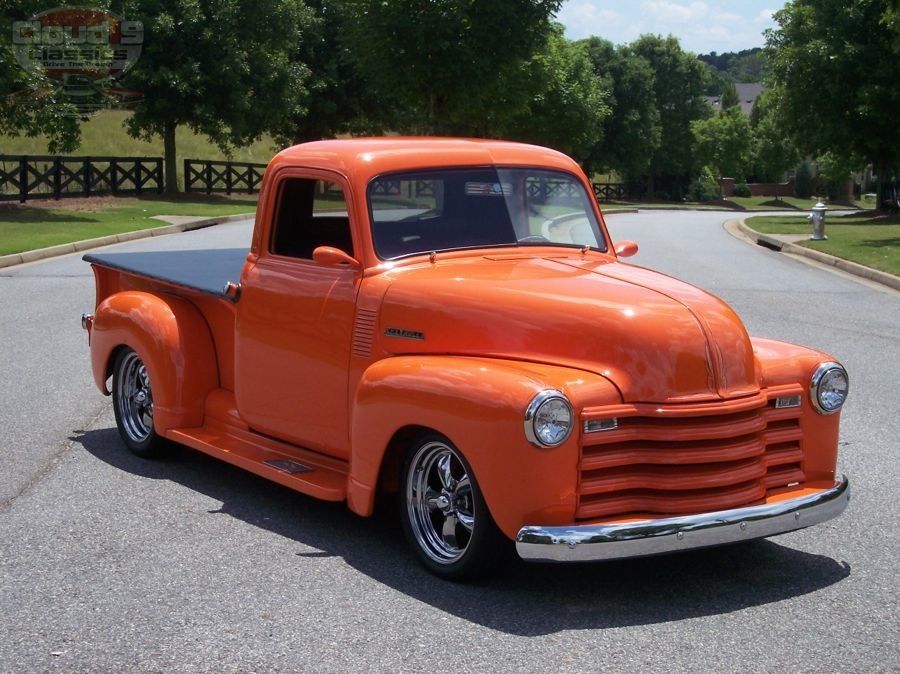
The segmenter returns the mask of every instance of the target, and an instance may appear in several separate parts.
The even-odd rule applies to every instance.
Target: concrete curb
[[[832,266],[844,272],[887,286],[896,290],[900,290],[900,277],[888,273],[873,269],[863,265],[795,244],[783,241],[773,236],[757,232],[748,226],[743,218],[737,221],[739,231],[755,243],[777,251],[805,257],[823,264]]]
[[[619,214],[638,213],[640,209],[636,208],[618,208],[604,209],[601,205],[601,212],[604,216],[611,215]]]
[[[219,224],[253,218],[255,213],[246,213],[227,216],[218,216],[207,218],[200,218],[191,222],[150,228],[68,243],[4,256],[0,256],[0,268],[4,268],[57,256],[73,253],[103,246],[140,239],[177,233],[199,229]]]

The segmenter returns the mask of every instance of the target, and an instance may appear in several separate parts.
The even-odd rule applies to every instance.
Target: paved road
[[[92,304],[93,284],[87,266],[71,256],[0,272],[2,367],[0,398],[3,468],[0,472],[0,671],[99,671],[488,670],[807,670],[898,671],[898,455],[900,432],[900,300],[897,293],[882,292],[730,237],[722,228],[723,212],[657,212],[610,217],[613,234],[642,244],[635,262],[672,273],[708,288],[734,305],[755,334],[808,344],[840,356],[851,371],[852,393],[844,414],[841,465],[853,480],[854,500],[844,517],[813,529],[743,546],[631,562],[568,567],[515,564],[504,577],[471,587],[442,583],[423,572],[408,555],[391,513],[365,521],[336,505],[317,502],[190,451],[164,464],[137,460],[126,453],[116,434],[110,406],[90,382],[87,349],[77,316]],[[128,250],[242,245],[248,241],[249,225],[239,223],[118,246]]]

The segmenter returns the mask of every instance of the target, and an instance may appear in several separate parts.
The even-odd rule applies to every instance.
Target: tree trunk
[[[173,120],[164,122],[164,153],[165,175],[165,190],[167,194],[173,194],[178,193],[177,167],[176,154],[176,140],[175,136],[176,124]]]

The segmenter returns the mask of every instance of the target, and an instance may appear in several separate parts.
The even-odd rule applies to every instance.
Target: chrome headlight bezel
[[[536,394],[527,407],[525,412],[524,423],[524,431],[529,443],[538,448],[554,448],[563,444],[570,436],[575,423],[574,411],[570,402],[562,392],[552,389],[547,389]],[[539,414],[542,407],[555,401],[559,401],[564,404],[569,416],[568,428],[562,438],[552,442],[545,441],[536,426],[539,420]]]
[[[811,378],[809,391],[810,399],[814,407],[820,414],[829,415],[836,413],[843,407],[849,394],[849,376],[845,368],[839,363],[833,361],[829,361],[820,364],[814,372]],[[831,407],[824,403],[821,397],[823,384],[827,383],[832,373],[837,373],[843,376],[846,382],[846,391],[839,405]]]

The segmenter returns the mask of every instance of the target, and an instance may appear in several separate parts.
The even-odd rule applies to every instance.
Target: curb
[[[900,277],[815,250],[780,240],[772,236],[755,231],[748,226],[744,219],[737,220],[738,228],[743,234],[757,244],[777,251],[805,257],[836,268],[844,272],[887,286],[896,290],[900,290]]]
[[[617,208],[605,209],[601,206],[600,210],[603,216],[619,214],[639,213],[639,208]]]
[[[0,256],[0,268],[4,268],[22,264],[118,243],[194,230],[224,223],[248,219],[254,217],[254,213],[229,215],[201,219],[191,222],[160,227],[154,227],[68,243],[24,252]]]

